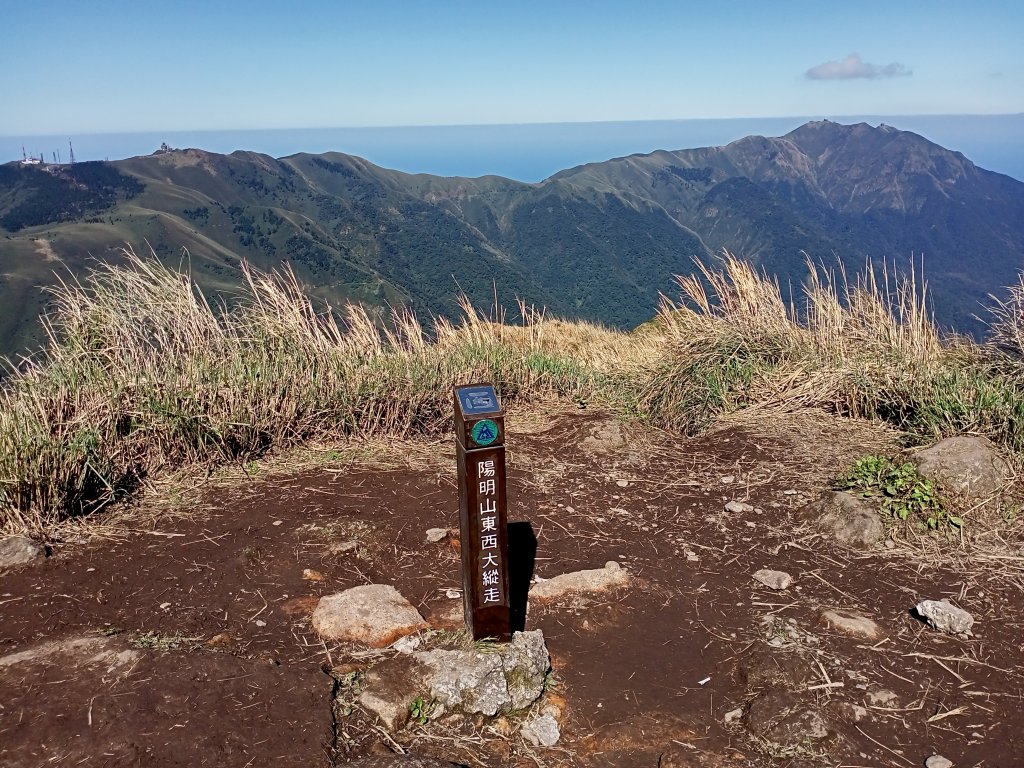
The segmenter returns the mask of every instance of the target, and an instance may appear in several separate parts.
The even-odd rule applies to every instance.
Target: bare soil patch
[[[1024,585],[1010,555],[976,557],[954,544],[855,553],[835,548],[795,514],[857,456],[896,449],[898,435],[861,422],[801,418],[746,420],[691,440],[617,425],[602,413],[531,412],[521,431],[509,420],[509,520],[530,525],[538,543],[534,572],[541,579],[617,561],[634,577],[627,588],[531,605],[526,628],[542,628],[553,658],[563,737],[555,749],[529,749],[510,734],[480,722],[460,730],[432,722],[387,738],[359,713],[338,711],[338,670],[357,669],[367,660],[349,647],[324,645],[308,620],[319,596],[367,583],[392,584],[435,626],[451,627],[461,605],[457,537],[427,543],[426,529],[459,527],[452,444],[410,444],[406,454],[425,458],[373,467],[371,455],[210,490],[194,516],[156,518],[153,529],[79,545],[57,545],[51,558],[0,575],[0,765],[170,766],[332,765],[396,746],[470,765],[763,766],[917,766],[937,752],[961,766],[1015,766],[1024,760],[1017,736],[1024,727],[1021,624]],[[946,597],[976,616],[975,637],[965,640],[934,632],[909,612],[920,599]],[[878,624],[879,641],[844,631],[821,616],[827,609],[863,617]],[[779,592],[751,579],[760,568],[787,571],[795,582]],[[749,504],[749,513],[726,512],[730,500]],[[827,735],[801,740],[819,722]]]

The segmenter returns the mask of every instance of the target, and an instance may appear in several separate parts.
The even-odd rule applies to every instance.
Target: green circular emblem
[[[471,435],[473,442],[480,446],[487,446],[492,444],[498,439],[499,433],[498,426],[494,420],[486,419],[475,423],[472,428]]]

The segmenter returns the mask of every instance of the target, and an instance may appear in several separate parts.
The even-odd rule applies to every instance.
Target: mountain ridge
[[[0,321],[0,348],[11,351],[35,340],[31,312],[40,310],[42,298],[30,296],[29,284],[52,283],[50,257],[62,260],[74,274],[86,268],[89,257],[116,259],[120,245],[148,241],[162,260],[179,259],[186,248],[196,280],[209,292],[232,292],[242,258],[265,270],[289,260],[317,295],[336,304],[349,300],[445,315],[458,312],[454,298],[460,290],[480,306],[490,305],[495,289],[507,300],[515,296],[561,315],[631,327],[653,315],[660,294],[673,290],[673,275],[693,272],[695,259],[707,259],[728,248],[782,279],[797,284],[806,274],[806,260],[903,263],[921,253],[941,323],[976,333],[981,302],[1013,281],[1024,263],[1024,183],[975,166],[968,158],[896,127],[817,121],[778,137],[749,136],[719,147],[656,151],[567,168],[538,183],[521,182],[493,175],[470,178],[403,173],[345,153],[297,153],[279,158],[241,150],[225,155],[192,148],[110,162],[48,167],[0,166],[0,299],[15,310]],[[52,201],[47,220],[36,220]]]

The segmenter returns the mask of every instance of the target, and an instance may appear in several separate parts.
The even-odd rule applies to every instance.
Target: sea
[[[282,158],[293,154],[336,151],[359,156],[381,166],[410,173],[474,177],[494,174],[526,182],[538,182],[563,169],[633,154],[723,145],[749,135],[780,136],[813,119],[830,119],[842,123],[884,124],[915,132],[946,148],[959,151],[981,167],[1024,180],[1024,113],[1005,115],[813,116],[778,118],[708,119],[529,124],[189,131],[33,136],[0,136],[0,163],[21,160],[24,153],[50,161],[68,162],[72,147],[76,161],[120,159],[154,152],[164,143],[175,148],[193,147],[224,154],[243,149]]]

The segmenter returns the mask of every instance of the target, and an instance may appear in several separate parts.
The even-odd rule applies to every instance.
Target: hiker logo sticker
[[[496,441],[498,437],[498,427],[495,421],[488,419],[477,422],[472,426],[471,437],[476,445],[484,447],[490,445]]]

